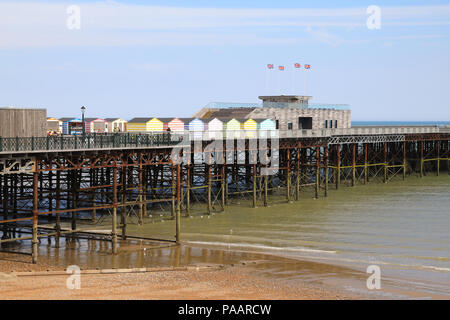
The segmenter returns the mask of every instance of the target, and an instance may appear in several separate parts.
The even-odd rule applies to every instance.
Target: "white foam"
[[[190,241],[187,243],[191,244],[226,247],[241,248],[247,248],[272,251],[296,252],[312,252],[319,253],[336,254],[336,251],[331,251],[315,249],[295,247],[276,247],[263,245],[259,245],[243,243],[242,244],[236,243],[214,242]]]

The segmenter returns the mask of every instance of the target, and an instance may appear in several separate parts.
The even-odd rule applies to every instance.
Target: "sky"
[[[313,103],[349,104],[353,120],[450,121],[450,105],[448,97],[450,78],[450,1],[298,1],[268,0],[178,1],[0,1],[0,106],[46,108],[48,116],[61,117],[79,116],[81,105],[87,106],[86,117],[121,117],[127,119],[140,116],[189,117],[210,102],[260,102],[257,96],[282,94],[311,95]],[[368,6],[377,6],[380,10],[379,28],[369,28],[366,21],[373,22],[373,11],[367,12]],[[311,64],[309,71],[303,68],[303,64]],[[284,71],[276,70],[279,65],[286,66]],[[302,68],[294,69],[294,63],[300,63]],[[274,64],[274,70],[267,69],[267,64]]]

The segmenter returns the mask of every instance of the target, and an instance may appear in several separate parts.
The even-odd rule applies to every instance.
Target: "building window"
[[[325,120],[324,123],[324,128],[328,128],[328,120]]]
[[[276,120],[276,129],[279,129],[279,120]]]
[[[333,120],[329,120],[330,128],[333,128]]]
[[[338,122],[339,121],[335,120],[335,128],[339,127],[338,126]]]
[[[293,124],[292,123],[288,123],[288,130],[292,130],[293,128]]]

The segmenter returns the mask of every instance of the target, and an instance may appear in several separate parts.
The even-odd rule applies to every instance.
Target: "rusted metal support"
[[[36,170],[33,174],[33,208],[32,231],[32,264],[36,264],[38,260],[38,218],[39,212],[38,203],[39,205],[38,198],[38,194],[39,174]]]
[[[268,174],[267,165],[266,168],[264,178],[264,195],[263,199],[264,203],[264,207],[267,207],[268,205],[268,180],[269,176]]]
[[[295,200],[297,201],[299,200],[300,184],[300,148],[297,148],[296,151],[296,179],[295,196]]]
[[[356,144],[352,144],[352,180],[351,185],[354,186],[356,185]]]
[[[177,201],[176,208],[176,234],[175,239],[176,237],[176,243],[180,243],[181,225],[181,198],[180,200],[181,194],[180,196],[181,190],[181,168],[180,164],[177,164],[176,169],[177,170],[176,175],[176,197]]]
[[[205,166],[206,172],[207,190],[207,214],[211,214],[212,209],[211,198],[211,176],[211,170],[210,165],[206,164]]]
[[[286,199],[289,203],[291,200],[291,179],[290,160],[290,150],[289,147],[286,151],[286,186],[287,184],[286,193]]]
[[[319,197],[320,179],[320,147],[318,146],[316,146],[316,170],[315,189],[315,198],[318,199]]]
[[[387,149],[387,144],[385,141],[383,145],[384,157],[384,168],[383,173],[384,171],[383,178],[383,182],[386,183],[387,183],[388,168],[388,164]]]
[[[138,176],[138,200],[139,204],[138,215],[138,224],[141,225],[143,224],[144,205],[143,200],[143,172],[142,159],[142,155],[140,155],[139,158],[139,166],[138,171],[139,169]]]
[[[367,184],[368,180],[368,147],[367,143],[364,143],[364,184]]]
[[[185,207],[186,212],[186,216],[189,216],[190,212],[190,205],[191,187],[191,166],[189,165],[187,165],[186,172],[186,209]]]
[[[223,212],[225,210],[226,200],[225,189],[226,191],[226,171],[225,164],[222,164],[221,167],[221,208]]]
[[[340,173],[341,165],[341,146],[342,145],[338,144],[336,146],[336,180],[335,178],[336,184],[336,189],[339,189],[340,184],[341,172]]]
[[[438,140],[436,141],[437,147],[437,164],[436,173],[438,177],[440,173],[440,140]]]
[[[122,204],[120,212],[121,224],[121,236],[122,240],[126,240],[126,236],[127,216],[127,208],[126,204],[127,200],[127,185],[128,187],[127,178],[127,168],[122,162],[122,185],[121,196]]]
[[[113,204],[112,225],[112,252],[113,254],[117,254],[117,165],[115,162],[113,169]]]
[[[60,210],[60,199],[61,179],[61,171],[58,170],[56,173],[56,211]],[[60,213],[56,213],[55,230],[56,233],[55,238],[55,244],[56,248],[59,248],[59,244],[61,228],[60,221]]]
[[[174,219],[176,214],[175,201],[176,195],[176,191],[175,170],[176,170],[174,165],[172,163],[171,170],[171,213],[172,219]]]
[[[328,172],[329,152],[328,145],[324,147],[325,166],[324,170],[325,180],[325,185],[324,196],[327,197],[328,195],[328,184],[329,176]]]
[[[406,177],[407,163],[407,159],[406,155],[407,157],[406,150],[406,141],[403,141],[403,179],[404,181]]]
[[[424,174],[424,142],[422,139],[420,142],[420,177],[422,178]]]
[[[256,208],[257,204],[257,179],[256,164],[253,164],[253,197],[252,202],[253,208]]]

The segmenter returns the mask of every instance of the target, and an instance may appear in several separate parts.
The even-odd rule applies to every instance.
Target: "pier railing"
[[[0,153],[19,152],[58,151],[105,149],[138,148],[170,147],[184,142],[200,140],[206,141],[222,139],[285,138],[333,137],[342,136],[374,135],[393,135],[406,134],[433,133],[444,132],[442,128],[429,126],[421,127],[363,127],[328,129],[304,130],[236,130],[214,131],[178,131],[159,133],[126,133],[104,134],[95,134],[64,136],[33,137],[25,138],[4,138],[0,137]]]
[[[172,146],[177,144],[182,140],[182,136],[176,134],[164,133],[136,134],[128,134],[95,134],[64,136],[58,136],[15,138],[0,138],[0,152],[40,151],[74,150],[93,149],[109,149],[122,148],[145,147],[155,147]]]

